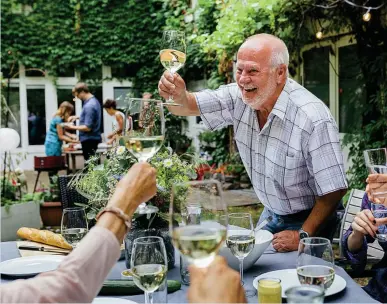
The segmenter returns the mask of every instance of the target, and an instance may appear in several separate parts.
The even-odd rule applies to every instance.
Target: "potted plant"
[[[131,232],[127,235],[125,241],[127,266],[130,260],[131,246],[134,239],[145,235],[155,235],[163,238],[167,249],[169,267],[172,268],[174,264],[174,250],[168,230],[168,214],[170,199],[170,195],[174,184],[191,180],[196,178],[195,168],[196,160],[193,156],[185,154],[179,156],[170,149],[163,148],[150,160],[150,164],[157,169],[157,184],[158,188],[157,195],[147,203],[158,208],[157,214],[136,214],[133,219],[132,228]],[[114,192],[117,184],[120,179],[136,161],[123,145],[113,148],[107,152],[105,161],[99,165],[97,158],[90,160],[86,168],[71,181],[70,186],[74,187],[83,195],[89,199],[89,205],[81,205],[85,207],[88,219],[92,222],[99,211],[104,208],[108,200]]]
[[[41,226],[39,202],[30,197],[26,196],[26,187],[25,182],[26,182],[24,173],[21,169],[17,169],[13,172],[8,171],[8,175],[0,178],[1,202],[1,241],[14,241],[17,237],[16,233],[19,228],[24,226],[34,228],[40,228]]]

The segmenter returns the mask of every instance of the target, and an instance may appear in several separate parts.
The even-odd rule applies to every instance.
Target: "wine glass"
[[[214,180],[208,180],[204,181],[197,181],[182,183],[175,185],[172,190],[172,198],[170,206],[170,231],[173,243],[180,253],[185,256],[188,262],[193,264],[198,267],[203,268],[208,266],[214,260],[216,255],[226,238],[227,232],[227,206],[223,199],[223,194],[221,186],[219,182]]]
[[[298,278],[301,284],[315,285],[320,286],[326,290],[328,288],[332,285],[335,276],[334,263],[334,257],[331,243],[328,239],[319,237],[308,237],[300,240],[298,251],[297,266],[297,270]]]
[[[387,148],[381,148],[379,149],[374,149],[366,150],[363,152],[365,160],[366,166],[370,174],[387,174]],[[382,183],[381,186],[376,189],[370,188],[371,192],[374,197],[384,201],[385,198],[387,198],[387,192]]]
[[[165,246],[162,238],[158,237],[141,237],[134,240],[131,257],[131,273],[135,284],[145,292],[145,303],[153,304],[153,293],[164,283],[167,276],[168,267],[167,266],[167,258]]]
[[[184,32],[173,30],[168,30],[163,32],[160,54],[160,59],[161,63],[172,75],[181,68],[183,67],[186,61],[186,49],[185,36]],[[178,106],[179,104],[175,103],[171,95],[168,100],[163,104]]]
[[[249,213],[232,213],[228,215],[228,230],[226,242],[227,246],[235,257],[239,260],[241,282],[243,283],[243,262],[244,258],[248,256],[251,251],[253,250],[255,242],[255,237],[253,224],[251,216]],[[255,295],[255,290],[245,290],[246,297],[251,297]]]
[[[74,248],[76,247],[83,237],[87,234],[88,230],[88,224],[85,209],[80,207],[76,207],[72,208],[65,208],[63,211],[61,223],[61,233],[65,240]]]
[[[165,122],[163,108],[161,101],[152,99],[134,98],[130,98],[126,111],[126,117],[131,117],[132,121],[132,127],[131,129],[124,127],[123,135],[120,139],[120,145],[124,145],[133,156],[140,162],[146,161],[155,155],[159,150],[163,144],[165,133]]]

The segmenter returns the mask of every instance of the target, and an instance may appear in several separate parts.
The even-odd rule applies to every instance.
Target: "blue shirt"
[[[63,122],[62,118],[58,116],[56,116],[51,120],[50,124],[49,129],[46,135],[45,142],[48,143],[61,143],[61,141],[58,136],[57,129],[57,125]]]
[[[79,131],[79,138],[81,142],[88,140],[96,140],[101,141],[101,107],[99,102],[93,95],[91,98],[85,101],[80,117],[80,125],[85,125],[92,130],[88,132]]]
[[[364,287],[364,290],[375,299],[383,303],[387,303],[387,255],[385,254],[381,261],[374,267],[374,277],[369,281],[368,285]],[[361,271],[365,268],[367,261],[367,253],[368,243],[372,243],[375,239],[368,235],[365,236],[363,241],[362,248],[358,252],[354,253],[350,252],[348,248],[348,243],[347,243],[349,236],[353,230],[351,226],[344,236],[342,243],[345,257],[350,261],[353,269]],[[382,210],[387,208],[382,205],[378,205],[374,204],[368,200],[367,194],[365,194],[362,201],[361,210],[369,209],[370,210],[382,209]],[[380,246],[384,249],[385,253],[387,252],[387,242],[379,242]],[[378,230],[382,229],[386,229],[385,226],[379,226]]]

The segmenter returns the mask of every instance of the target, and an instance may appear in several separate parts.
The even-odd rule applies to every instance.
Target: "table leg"
[[[74,154],[71,155],[72,159],[72,167],[73,165],[72,169],[72,173],[75,174],[76,172],[76,155]]]

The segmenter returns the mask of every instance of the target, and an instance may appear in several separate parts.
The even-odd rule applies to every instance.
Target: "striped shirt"
[[[233,124],[235,140],[241,157],[256,193],[263,205],[275,213],[281,215],[292,214],[313,208],[316,196],[322,196],[340,189],[347,189],[347,184],[337,126],[329,110],[324,103],[294,80],[288,79],[264,126],[261,131],[259,126],[256,111],[243,103],[240,91],[236,83],[223,86],[214,91],[206,90],[194,94],[204,123],[211,130],[219,129]]]

